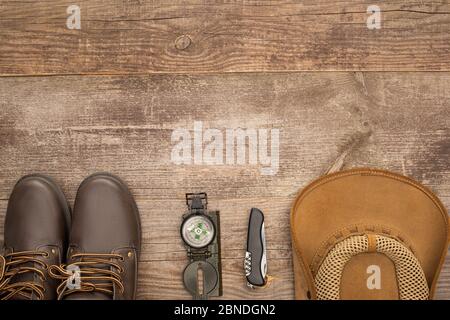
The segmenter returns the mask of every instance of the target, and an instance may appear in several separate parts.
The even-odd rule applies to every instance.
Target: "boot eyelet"
[[[132,251],[129,251],[127,255],[130,259],[133,255]]]

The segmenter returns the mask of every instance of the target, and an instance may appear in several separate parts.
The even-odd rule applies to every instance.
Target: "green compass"
[[[190,246],[196,248],[202,248],[209,245],[213,241],[215,233],[214,225],[211,220],[207,216],[203,215],[195,215],[190,217],[189,217],[184,221],[182,225],[181,230],[182,237],[185,243]]]
[[[196,299],[208,299],[208,297],[216,297],[222,295],[222,282],[220,248],[220,220],[218,211],[208,211],[207,206],[207,197],[206,193],[188,193],[186,196],[186,202],[188,210],[182,217],[182,221],[180,229],[181,238],[186,246],[189,263],[186,267],[183,273],[183,281],[186,288],[192,295]]]

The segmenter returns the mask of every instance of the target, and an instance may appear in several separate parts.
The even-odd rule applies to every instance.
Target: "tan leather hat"
[[[446,255],[449,241],[448,232],[448,216],[443,204],[429,189],[406,177],[386,171],[371,169],[353,169],[323,176],[303,189],[294,202],[291,213],[291,225],[295,279],[295,291],[297,299],[429,299],[433,297],[438,276]]]

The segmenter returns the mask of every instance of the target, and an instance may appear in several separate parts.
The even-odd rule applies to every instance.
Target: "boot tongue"
[[[111,300],[111,295],[106,294],[101,292],[74,292],[64,297],[64,300]]]

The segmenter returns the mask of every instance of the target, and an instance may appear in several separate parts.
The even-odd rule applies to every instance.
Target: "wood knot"
[[[188,48],[191,44],[192,42],[191,38],[187,35],[181,35],[183,36],[179,36],[175,41],[175,47],[179,50],[184,50]]]

